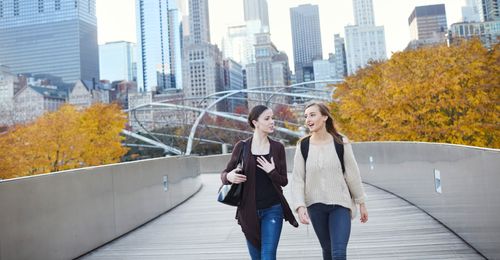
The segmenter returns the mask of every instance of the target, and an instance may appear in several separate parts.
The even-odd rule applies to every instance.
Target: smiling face
[[[309,129],[311,133],[316,132],[324,128],[326,128],[325,122],[327,121],[328,117],[321,114],[320,111],[319,107],[316,105],[312,105],[314,106],[309,107],[306,109],[304,114],[305,118],[305,124]]]
[[[255,130],[258,130],[268,134],[274,132],[275,125],[274,127],[273,111],[270,109],[266,109],[265,111],[261,113],[257,119],[252,121],[255,127]]]

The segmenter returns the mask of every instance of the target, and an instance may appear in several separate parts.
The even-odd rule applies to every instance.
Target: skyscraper
[[[499,3],[498,0],[482,0],[482,9],[483,21],[499,21],[500,19]]]
[[[334,38],[335,54],[335,58],[336,74],[338,78],[342,78],[346,76],[347,76],[347,64],[345,47],[345,43],[344,38],[340,37],[340,35],[335,33]]]
[[[99,52],[100,78],[104,80],[114,81],[121,80],[126,80],[131,81],[135,80],[136,75],[135,50],[135,44],[130,42],[122,41],[116,42],[109,42],[105,44],[99,46]]]
[[[80,79],[86,80],[99,79],[99,63],[97,37],[96,0],[76,0],[72,1],[52,0],[15,0],[9,1],[1,0],[0,5],[0,62],[4,65],[9,66],[13,73],[49,74],[60,78],[67,83],[73,83]]]
[[[320,23],[318,6],[307,4],[305,5],[301,5],[290,9],[290,13],[292,37],[294,65],[297,83],[308,81],[313,79],[312,62],[317,59],[322,60],[322,49]]]
[[[374,15],[373,5],[372,0],[353,0],[353,7],[355,22],[356,25],[363,26],[375,26]]]
[[[192,42],[196,44],[210,42],[209,14],[208,7],[208,0],[189,0],[189,26],[190,38]]]
[[[411,40],[431,40],[437,38],[443,38],[447,30],[447,24],[446,13],[444,4],[436,4],[438,5],[417,6],[413,11],[408,19],[408,23],[410,27]]]
[[[462,7],[462,20],[465,22],[477,22],[481,21],[482,5],[482,1],[480,0],[465,0],[466,5]]]
[[[244,5],[244,18],[245,22],[251,21],[254,20],[259,20],[263,28],[263,32],[269,32],[269,24],[268,7],[267,0],[245,0],[243,1]]]
[[[288,56],[284,53],[279,51],[271,41],[269,33],[256,34],[255,55],[256,62],[246,66],[248,88],[263,87],[270,87],[270,89],[277,87],[284,87],[290,85],[290,71],[288,61]],[[272,99],[271,101],[279,103],[286,103],[286,98],[269,94],[261,93],[249,93],[248,96],[249,100],[248,104],[249,108],[259,104],[264,104],[266,100]],[[287,91],[283,89],[280,91]]]
[[[371,60],[379,60],[387,58],[386,52],[384,26],[375,26],[372,0],[353,0],[354,14],[356,23],[360,24],[345,26],[345,38],[346,54],[348,73],[350,75],[354,73],[360,68],[364,67]]]
[[[217,91],[221,91],[223,87],[222,78],[223,74],[223,70],[222,54],[216,45],[212,45],[209,41],[210,37],[209,24],[209,13],[208,0],[189,0],[189,21],[190,33],[183,47],[183,60],[182,62],[184,79],[183,88],[185,97],[191,100],[191,105],[204,108],[209,105],[209,101],[205,100],[201,103],[198,102],[203,98]]]
[[[182,88],[181,39],[180,14],[175,0],[136,0],[138,52],[137,67],[137,80],[139,91],[156,90],[162,91],[171,88]]]

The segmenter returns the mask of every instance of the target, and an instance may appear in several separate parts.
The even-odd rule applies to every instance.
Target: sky
[[[328,53],[334,53],[334,34],[338,33],[344,38],[344,26],[354,24],[354,19],[351,0],[268,0],[271,38],[278,49],[284,51],[288,54],[291,66],[293,66],[293,57],[289,10],[291,7],[295,7],[301,4],[313,4],[319,6],[323,54],[324,59],[328,58]],[[465,0],[373,0],[376,26],[383,25],[385,29],[386,45],[388,55],[394,52],[403,50],[407,45],[410,39],[410,33],[408,23],[408,18],[415,6],[438,4],[445,4],[448,25],[460,21],[461,17],[461,8],[464,4]],[[97,0],[98,38],[99,44],[114,41],[125,41],[136,42],[136,35],[135,0]],[[211,41],[220,46],[221,40],[227,32],[227,27],[243,24],[243,0],[209,0]]]

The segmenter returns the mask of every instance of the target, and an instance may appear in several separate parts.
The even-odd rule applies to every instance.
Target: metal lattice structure
[[[332,95],[335,88],[315,88],[316,84],[335,84],[341,82],[341,80],[322,80],[289,85],[291,86],[269,86],[246,89],[222,91],[211,94],[199,99],[190,99],[184,98],[175,100],[175,102],[151,102],[135,106],[127,110],[130,116],[129,120],[139,127],[135,133],[127,130],[123,130],[123,134],[140,140],[147,143],[143,145],[137,144],[129,144],[129,146],[153,147],[165,150],[165,154],[183,155],[189,155],[192,153],[195,141],[214,144],[231,145],[217,136],[215,141],[205,137],[196,138],[195,136],[200,124],[205,124],[206,129],[217,129],[230,132],[237,132],[249,135],[253,132],[236,129],[230,129],[214,125],[210,125],[202,122],[203,118],[207,115],[232,121],[246,123],[247,119],[245,115],[238,114],[216,110],[218,104],[223,101],[234,99],[240,100],[243,99],[248,103],[257,104],[263,104],[269,107],[278,106],[285,106],[289,108],[293,111],[302,111],[308,101],[333,102]],[[183,126],[192,125],[188,136],[181,136],[171,133],[160,133],[156,131],[150,131],[146,125],[153,127],[160,124],[171,125],[176,124],[170,115],[159,116],[162,120],[152,118],[149,120],[143,118],[139,118],[137,114],[146,112],[152,114],[156,111],[177,111],[176,113],[187,118],[190,114],[196,117],[191,124],[186,122]],[[304,135],[304,129],[299,124],[290,122],[284,122],[276,119],[277,124],[292,126],[299,130],[294,130],[281,126],[276,125],[275,130],[286,135],[297,138]],[[173,147],[161,141],[158,136],[173,138],[187,139],[187,144],[184,153],[180,147]],[[186,105],[186,103],[197,101],[197,106]],[[245,98],[237,97],[242,94],[246,96]],[[201,107],[203,103],[207,103],[206,107]],[[288,140],[281,139],[282,143]]]

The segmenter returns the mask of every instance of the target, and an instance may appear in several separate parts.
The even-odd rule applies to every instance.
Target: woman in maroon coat
[[[265,106],[259,105],[252,109],[248,117],[248,123],[254,130],[253,136],[236,144],[229,162],[221,175],[223,184],[236,183],[244,183],[241,204],[237,207],[236,217],[246,238],[250,255],[253,260],[259,259],[263,260],[276,259],[277,248],[284,219],[296,228],[298,224],[283,194],[282,187],[288,184],[284,145],[271,139],[267,136],[274,132],[273,111]],[[238,168],[238,156],[242,150],[246,152],[241,156],[244,158],[243,169]]]

